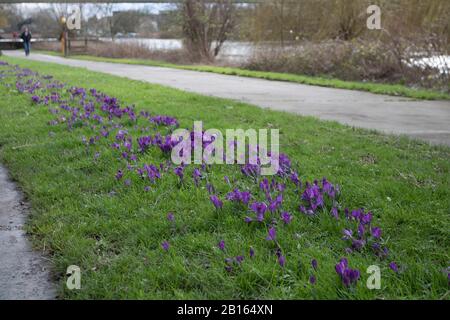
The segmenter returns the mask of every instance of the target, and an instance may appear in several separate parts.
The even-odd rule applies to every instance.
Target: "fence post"
[[[71,43],[70,45],[70,40],[68,36],[68,32],[66,31],[64,31],[64,55],[66,58],[69,54]]]

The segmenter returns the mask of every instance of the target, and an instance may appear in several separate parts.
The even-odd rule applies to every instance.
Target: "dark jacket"
[[[25,42],[30,42],[30,41],[32,37],[30,32],[27,33],[29,34],[25,34],[25,32],[22,32],[21,36],[20,34],[20,38]]]

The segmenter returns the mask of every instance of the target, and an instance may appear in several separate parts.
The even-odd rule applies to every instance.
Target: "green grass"
[[[302,84],[334,88],[365,91],[377,94],[382,94],[396,96],[402,96],[422,100],[450,100],[450,94],[436,91],[421,89],[415,89],[399,84],[386,84],[367,82],[346,81],[332,78],[307,76],[287,73],[268,72],[247,70],[239,68],[210,66],[204,65],[181,65],[159,61],[140,59],[108,58],[84,55],[74,55],[69,58],[82,60],[129,64],[161,67],[222,74],[279,81],[298,83]],[[60,56],[59,52],[43,51],[43,53]]]
[[[390,257],[383,261],[368,252],[345,254],[341,231],[347,223],[341,219],[339,224],[325,212],[312,219],[296,212],[298,201],[291,195],[285,199],[288,209],[296,214],[292,225],[278,227],[278,238],[287,256],[287,266],[283,269],[277,264],[271,243],[265,240],[266,229],[243,223],[244,212],[227,202],[221,212],[214,212],[204,187],[196,189],[190,181],[180,186],[174,174],[168,175],[147,193],[143,191],[144,184],[133,175],[132,186],[128,188],[114,179],[115,172],[124,165],[105,143],[87,149],[81,142],[82,137],[92,135],[91,128],[79,127],[70,132],[65,125],[49,126],[48,122],[54,118],[45,107],[32,104],[28,95],[18,93],[14,85],[7,87],[0,77],[0,161],[5,164],[32,204],[32,213],[27,228],[37,248],[46,250],[51,259],[59,286],[60,298],[71,299],[96,298],[241,299],[448,299],[447,275],[442,270],[448,267],[450,247],[450,148],[433,146],[401,137],[387,136],[330,122],[263,109],[233,101],[201,96],[151,84],[59,65],[2,57],[6,61],[54,76],[72,85],[94,88],[119,98],[124,105],[135,104],[137,109],[175,116],[180,120],[182,127],[191,127],[193,120],[203,120],[206,128],[280,128],[281,151],[287,153],[299,168],[302,180],[320,179],[325,176],[342,187],[342,206],[353,208],[363,207],[373,211],[375,224],[383,228],[383,240],[390,250]],[[355,288],[347,289],[341,285],[334,270],[335,265],[342,256],[347,256],[351,266],[362,270],[362,280]],[[229,166],[214,166],[208,175],[222,196],[231,189],[223,180],[224,173],[246,185],[241,174]],[[65,270],[71,264],[80,265],[82,272],[82,290],[69,291],[65,287]],[[382,274],[382,290],[369,290],[365,287],[367,266],[379,264]],[[247,257],[239,271],[229,275],[224,269],[224,257],[240,255]],[[308,278],[313,272],[309,262],[314,258],[318,260],[317,283],[314,287],[308,284]],[[387,267],[390,261],[397,261],[402,271],[397,275]],[[220,239],[226,240],[227,254],[218,250],[216,246]],[[170,210],[177,216],[172,228],[165,217]],[[144,161],[159,163],[162,159],[151,152]],[[172,248],[167,252],[162,251],[160,245],[163,240],[169,240]],[[256,249],[255,259],[247,258],[250,245]],[[96,151],[101,152],[100,158],[93,160]]]

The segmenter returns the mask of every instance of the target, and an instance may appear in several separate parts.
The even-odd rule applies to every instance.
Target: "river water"
[[[255,45],[250,42],[236,42],[230,41],[224,43],[223,47],[219,55],[219,59],[227,60],[233,62],[241,62],[250,57],[256,48]],[[153,50],[178,50],[182,48],[183,44],[181,39],[164,39],[142,38],[118,38],[113,41],[119,43],[138,44]],[[102,38],[99,40],[106,41],[111,41],[111,38]]]

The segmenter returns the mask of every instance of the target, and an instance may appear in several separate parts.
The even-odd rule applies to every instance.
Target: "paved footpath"
[[[23,228],[29,211],[27,205],[23,200],[23,196],[9,179],[6,169],[0,166],[0,300],[12,300],[23,299],[27,300],[56,299],[56,288],[50,277],[49,270],[49,263],[37,252],[32,250],[30,243]]]
[[[381,95],[358,91],[318,87],[285,82],[273,81],[166,68],[99,62],[84,61],[40,54],[31,54],[28,59],[84,68],[95,71],[163,85],[201,94],[246,102],[265,108],[286,111],[302,115],[313,116],[326,120],[334,120],[344,124],[362,128],[373,129],[386,133],[406,135],[410,137],[424,140],[434,144],[444,144],[450,146],[450,101],[415,101],[411,99]],[[7,56],[24,57],[23,51],[3,51]]]

